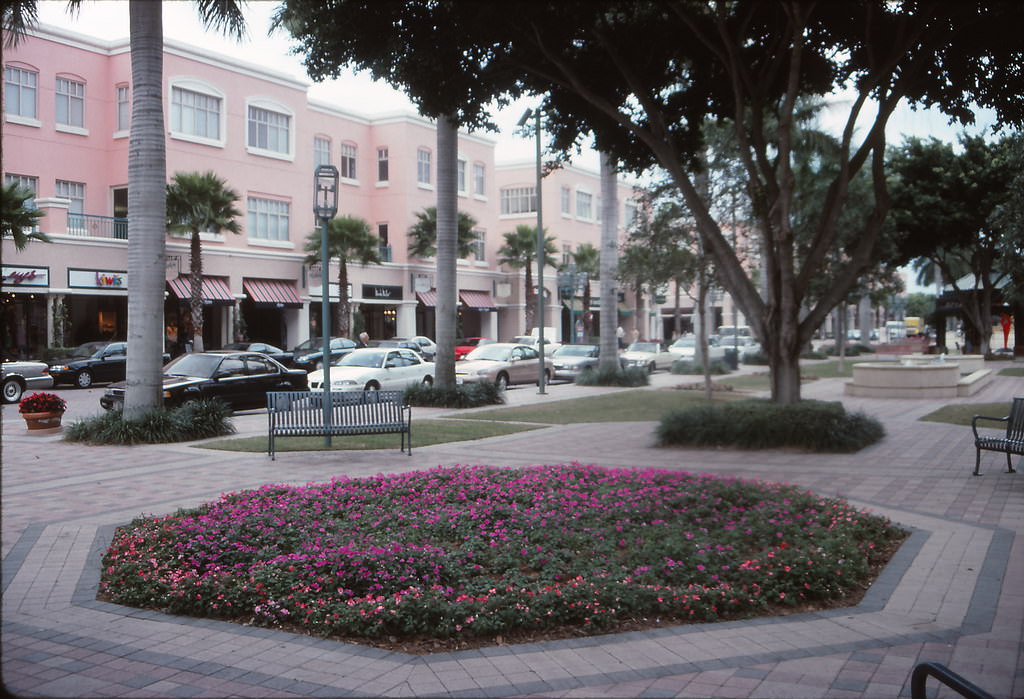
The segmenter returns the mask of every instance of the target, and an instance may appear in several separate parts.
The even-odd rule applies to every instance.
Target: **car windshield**
[[[555,351],[555,356],[562,357],[568,356],[595,357],[598,355],[598,347],[593,345],[566,345]]]
[[[354,351],[331,363],[336,366],[346,366],[372,368],[378,368],[382,365],[387,352],[377,351],[364,352]]]
[[[339,349],[352,348],[356,346],[356,343],[352,340],[348,338],[333,338],[330,343],[330,349]]]
[[[696,346],[696,342],[695,338],[684,337],[678,339],[673,343],[673,347],[680,348],[691,348]]]
[[[294,347],[293,351],[297,353],[302,352],[307,352],[313,350],[313,349],[322,347],[322,338],[312,338],[300,343]]]
[[[81,357],[91,356],[108,345],[109,343],[105,341],[91,341],[77,346],[72,352],[72,356]]]
[[[164,375],[202,377],[207,378],[213,376],[214,372],[224,356],[221,355],[197,354],[184,354],[173,360],[164,367]]]
[[[643,352],[656,353],[659,351],[659,347],[657,343],[649,342],[635,342],[630,345],[627,351],[636,352]]]
[[[476,348],[466,355],[466,360],[508,361],[512,348],[508,346],[489,345],[485,345]]]

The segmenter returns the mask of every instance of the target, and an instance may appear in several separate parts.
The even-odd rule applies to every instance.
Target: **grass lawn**
[[[1019,377],[1024,376],[1024,368],[1016,367],[1008,367],[1010,368],[1005,368],[999,371],[999,375],[1006,376]]]
[[[983,415],[991,417],[1004,417],[1010,413],[1011,402],[993,403],[953,404],[947,405],[919,419],[923,421],[930,421],[965,426],[970,426],[974,415]],[[980,423],[989,427],[998,427],[997,423]]]
[[[441,443],[474,440],[540,428],[540,425],[509,424],[502,422],[491,422],[433,419],[414,422],[412,426],[413,447],[421,447]],[[400,434],[382,434],[378,435],[333,436],[330,450],[353,450],[398,449],[401,442]],[[266,453],[268,440],[266,436],[254,436],[219,440],[196,445],[201,448],[241,452]],[[319,451],[328,450],[321,435],[308,437],[280,437],[275,439],[275,452],[301,451]]]

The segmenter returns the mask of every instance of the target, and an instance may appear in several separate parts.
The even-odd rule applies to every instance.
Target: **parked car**
[[[415,343],[419,346],[419,352],[426,361],[433,361],[436,354],[436,342],[425,336],[414,336],[410,338],[405,338],[397,337],[391,339],[398,340],[408,340]]]
[[[481,337],[469,337],[456,340],[455,351],[455,359],[459,360],[465,357],[471,351],[480,346],[495,343],[493,339]]]
[[[119,341],[115,342],[95,341],[81,344],[73,350],[69,358],[55,362],[50,365],[50,373],[53,378],[54,385],[71,384],[79,388],[89,388],[96,382],[124,381],[126,376],[127,342]],[[170,361],[170,356],[166,351],[163,355],[163,362]]]
[[[170,362],[163,368],[163,386],[164,406],[172,407],[200,399],[220,399],[235,409],[244,409],[265,407],[267,391],[307,390],[307,372],[299,369],[289,369],[268,356],[256,352],[217,351],[183,354]],[[124,403],[125,383],[119,382],[111,385],[99,400],[103,409],[121,409]]]
[[[403,389],[410,384],[433,384],[434,364],[423,360],[420,354],[412,349],[376,347],[356,349],[333,362],[330,369],[331,391],[360,390]],[[309,391],[323,391],[323,369],[309,373]]]
[[[389,340],[379,340],[375,341],[371,340],[368,344],[369,347],[378,348],[402,348],[412,350],[422,357],[426,361],[430,361],[423,355],[421,346],[417,343],[410,339],[402,338],[394,338]]]
[[[274,359],[287,367],[292,363],[293,353],[270,344],[262,342],[236,342],[225,345],[222,349],[234,351],[239,351],[258,352],[266,355]]]
[[[660,369],[668,370],[676,358],[673,354],[664,349],[658,341],[639,341],[630,344],[620,356],[620,361],[623,368],[644,368],[650,373]]]
[[[667,350],[676,360],[691,361],[695,361],[697,342],[697,338],[693,335],[684,335],[671,344]],[[720,345],[717,340],[709,339],[708,354],[710,360],[723,359],[726,347]]]
[[[309,372],[321,367],[323,355],[322,346],[322,339],[319,345],[310,346],[309,351],[294,352],[292,364],[295,368]],[[331,361],[335,361],[358,347],[356,342],[348,338],[336,337],[330,340],[330,349]]]
[[[512,342],[519,344],[523,344],[532,347],[539,352],[540,343],[538,335],[530,335],[526,336],[517,336],[513,338]],[[545,355],[551,356],[563,345],[552,339],[555,335],[545,335],[544,341]]]
[[[2,398],[4,403],[18,403],[27,389],[37,390],[49,388],[53,385],[53,377],[49,374],[50,366],[44,362],[24,360],[2,361],[2,371],[0,375],[2,383]]]
[[[562,346],[553,352],[551,359],[554,379],[562,379],[570,381],[574,381],[585,368],[595,369],[599,361],[599,345],[593,344],[571,344]]]
[[[491,343],[477,348],[468,353],[461,361],[456,363],[456,384],[467,383],[492,382],[502,389],[512,384],[537,383],[539,378],[540,360],[538,352],[532,347],[515,343]],[[545,371],[545,382],[551,379],[551,368],[546,366]]]

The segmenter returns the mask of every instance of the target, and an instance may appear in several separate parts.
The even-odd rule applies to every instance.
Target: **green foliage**
[[[450,386],[444,386],[419,384],[411,385],[405,390],[405,400],[409,405],[421,407],[464,408],[473,408],[487,405],[504,404],[503,392],[499,390],[496,384],[489,382],[480,382]]]
[[[686,360],[676,360],[669,369],[672,374],[701,375],[704,373],[703,364],[697,362]],[[709,370],[712,375],[723,375],[731,373],[731,370],[723,360],[719,359],[709,361]]]
[[[847,413],[841,403],[806,400],[792,405],[779,405],[761,400],[749,400],[692,407],[664,416],[657,430],[658,440],[662,446],[730,446],[751,449],[780,448],[798,448],[818,452],[855,452],[880,440],[886,433],[878,421],[862,413]]]
[[[408,253],[410,257],[419,258],[429,258],[437,256],[437,207],[428,207],[415,214],[417,220],[408,231]],[[474,230],[477,223],[476,219],[466,212],[459,211],[457,217],[457,253],[459,258],[465,259],[474,253],[477,237]]]
[[[1009,415],[1012,405],[1008,400],[1003,402],[959,404],[952,404],[946,405],[920,418],[921,421],[937,422],[961,426],[970,427],[974,416],[981,415],[996,417],[1003,417]],[[981,426],[999,426],[995,423],[981,423]]]
[[[639,368],[630,368],[626,369],[617,366],[596,369],[586,368],[576,377],[575,384],[589,386],[610,386],[633,387],[649,385],[649,375],[646,370]]]
[[[800,355],[801,359],[816,360],[823,360],[828,358],[827,353],[817,350],[805,350]]]
[[[166,188],[166,208],[168,227],[171,231],[197,236],[202,232],[219,233],[226,230],[237,234],[241,232],[241,225],[236,219],[243,214],[234,206],[239,198],[238,193],[226,186],[226,182],[210,170],[204,173],[192,172],[177,172]]]
[[[872,354],[876,352],[872,346],[860,343],[849,344],[844,346],[844,356],[850,357],[857,356],[861,354]],[[822,350],[827,356],[838,356],[839,352],[837,345],[834,344],[823,347]]]
[[[751,365],[766,366],[770,364],[768,355],[762,351],[756,351],[752,352],[745,352],[742,356],[742,360],[744,364]],[[800,358],[811,358],[805,356],[807,353],[802,353]],[[821,355],[822,360],[826,355]]]
[[[47,235],[33,230],[43,216],[42,212],[27,205],[28,201],[34,198],[35,194],[30,190],[22,188],[15,181],[1,186],[0,191],[0,237],[13,239],[16,250],[21,251],[33,240],[44,242],[51,242]]]
[[[231,410],[225,403],[217,400],[205,400],[192,402],[176,408],[160,408],[144,413],[136,419],[126,419],[121,411],[110,411],[102,415],[77,421],[65,429],[64,440],[97,445],[110,444],[119,445],[169,443],[202,439],[233,434],[235,429],[230,420]]]

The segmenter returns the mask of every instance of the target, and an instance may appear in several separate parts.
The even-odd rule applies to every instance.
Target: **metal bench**
[[[324,393],[311,391],[267,392],[268,428],[268,454],[275,460],[275,438],[289,436],[337,436],[396,433],[401,435],[401,450],[411,455],[411,407],[405,403],[403,390],[380,390],[376,391],[352,391],[332,392],[329,430],[324,421]]]
[[[1024,456],[1024,398],[1013,398],[1010,414],[1001,418],[976,415],[972,420],[972,429],[974,434],[977,453],[974,475],[980,475],[980,459],[982,450],[1006,453],[1008,472],[1015,473],[1010,456],[1015,455]],[[979,435],[978,430],[978,420],[984,420],[1007,423],[1005,436],[989,435]]]

